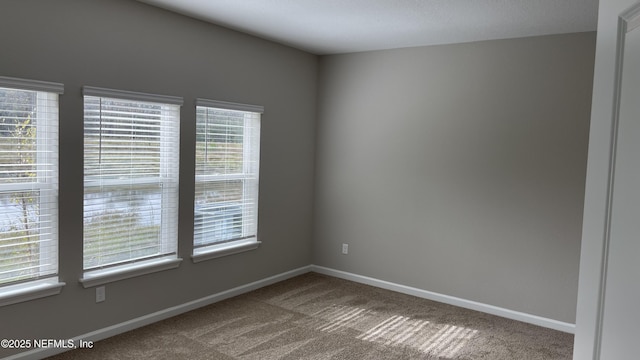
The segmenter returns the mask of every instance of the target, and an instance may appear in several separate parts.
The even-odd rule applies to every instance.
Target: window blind
[[[53,277],[57,276],[58,267],[58,97],[63,91],[63,85],[54,83],[0,77],[0,286]]]
[[[194,217],[194,253],[205,250],[207,246],[228,242],[251,239],[257,240],[260,120],[262,107],[198,99],[196,103],[196,163]]]
[[[85,271],[125,265],[160,257],[176,257],[177,247],[178,178],[179,164],[179,112],[181,99],[85,87],[84,91],[84,267]]]

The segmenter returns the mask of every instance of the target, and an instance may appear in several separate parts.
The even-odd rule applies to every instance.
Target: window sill
[[[0,292],[0,307],[13,304],[50,296],[60,294],[62,287],[67,284],[56,279],[52,279],[40,280],[22,284],[8,286],[1,289]]]
[[[252,240],[247,240],[245,241],[241,241],[216,245],[213,245],[196,250],[191,257],[194,263],[222,257],[256,249],[258,248],[261,243],[260,241]]]
[[[79,281],[85,289],[86,288],[93,287],[130,278],[136,277],[148,274],[177,268],[182,261],[182,258],[163,258],[161,259],[155,259],[116,267],[85,272],[83,277]]]

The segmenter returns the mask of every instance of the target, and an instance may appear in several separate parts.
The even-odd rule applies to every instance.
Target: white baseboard
[[[73,338],[75,344],[79,344],[79,340],[98,341],[104,339],[144,326],[199,308],[242,294],[288,279],[311,271],[311,265],[309,265],[263,279],[202,298],[130,320],[111,326],[78,336]],[[49,348],[45,349],[37,349],[13,355],[2,360],[36,360],[55,355],[65,351],[68,349],[54,348]]]
[[[311,271],[335,277],[381,288],[422,298],[456,306],[490,314],[510,319],[528,323],[564,332],[574,334],[575,332],[575,324],[568,323],[529,314],[502,308],[495,306],[441,294],[373,278],[342,271],[315,265],[311,265]]]
[[[503,317],[569,333],[575,333],[575,325],[537,316],[450,296],[351,273],[315,265],[308,265],[244,285],[153,313],[72,338],[76,344],[81,340],[88,341],[98,341],[190,311],[285,280],[311,271],[410,295]],[[37,360],[64,352],[67,349],[53,348],[36,349],[10,356],[2,360]]]

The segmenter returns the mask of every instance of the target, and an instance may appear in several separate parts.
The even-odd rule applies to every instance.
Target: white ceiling
[[[598,0],[138,0],[146,3],[260,37],[318,54],[332,54],[417,46],[577,32],[596,31]]]

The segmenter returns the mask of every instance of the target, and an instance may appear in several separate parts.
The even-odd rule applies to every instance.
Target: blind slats
[[[177,219],[179,140],[179,107],[173,100],[167,103],[149,102],[167,100],[167,97],[148,95],[136,98],[137,93],[110,91],[98,91],[94,88],[85,88],[85,142],[84,165],[85,169],[84,186],[84,271],[129,264],[165,255],[175,254],[177,249]],[[91,95],[106,95],[119,97],[100,97]]]
[[[62,92],[62,85],[58,84],[0,77],[0,286],[49,277],[57,276],[58,268],[58,223],[57,219],[58,169],[58,94]]]
[[[257,214],[259,161],[260,122],[262,108],[245,105],[225,103],[198,99],[196,110],[196,177],[194,213],[194,248],[200,248],[220,243],[255,238],[257,233]]]

